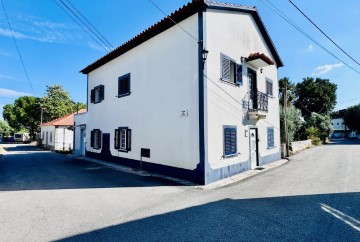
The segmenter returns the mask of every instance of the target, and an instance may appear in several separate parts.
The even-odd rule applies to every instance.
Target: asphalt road
[[[194,187],[181,185],[157,178],[140,176],[113,170],[98,164],[73,159],[49,152],[37,150],[30,146],[16,145],[5,145],[7,152],[0,159],[0,241],[52,241],[56,240],[73,241],[360,241],[360,143],[340,142],[307,150],[293,157],[291,161],[280,167],[228,186],[210,190],[202,190]]]

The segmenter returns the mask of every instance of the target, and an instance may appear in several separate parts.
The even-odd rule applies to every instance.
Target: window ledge
[[[118,149],[119,152],[128,153],[130,151],[122,149]]]
[[[129,93],[118,95],[115,97],[119,98],[123,97],[128,96],[132,93],[130,91]]]
[[[225,80],[221,78],[219,80],[222,82],[236,87],[237,86],[241,86],[242,84],[235,83]]]
[[[223,155],[222,157],[223,159],[227,159],[237,157],[242,153],[236,153],[238,154],[227,155]]]
[[[268,150],[274,149],[278,146],[273,146],[271,147],[267,147]]]

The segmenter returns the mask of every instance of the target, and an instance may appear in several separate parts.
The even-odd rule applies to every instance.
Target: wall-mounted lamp
[[[260,71],[260,73],[263,73],[263,68],[261,68]]]
[[[243,63],[245,59],[245,57],[241,56],[241,62]]]
[[[204,67],[205,63],[205,62],[207,58],[207,54],[208,56],[209,51],[205,49],[202,50],[203,65]]]

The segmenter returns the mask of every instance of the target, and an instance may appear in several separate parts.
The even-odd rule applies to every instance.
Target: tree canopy
[[[7,121],[9,125],[17,131],[25,129],[29,131],[33,135],[37,131],[40,121],[40,98],[29,96],[24,96],[15,100],[14,104],[8,104],[4,106],[3,111],[3,118]]]
[[[358,133],[360,133],[360,104],[348,108],[345,112],[344,117],[344,121],[345,125],[349,127],[349,129],[356,131]]]
[[[9,125],[6,121],[0,120],[0,135],[3,136],[8,136],[13,134],[14,132],[14,131]]]
[[[47,86],[46,92],[45,96],[41,99],[41,108],[43,108],[43,122],[47,122],[66,115],[70,113],[73,113],[81,109],[86,107],[86,105],[82,103],[75,103],[70,97],[69,93],[65,90],[64,90],[62,86],[56,85],[51,86]]]
[[[303,116],[306,118],[310,117],[313,112],[320,114],[329,115],[334,108],[336,104],[336,95],[337,85],[331,82],[327,79],[316,78],[316,79],[309,77],[304,78],[302,82],[296,84],[295,91],[296,99],[294,103],[295,107],[301,110]]]

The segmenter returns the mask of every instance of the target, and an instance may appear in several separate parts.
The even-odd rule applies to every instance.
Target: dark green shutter
[[[119,133],[119,129],[115,129],[114,134],[114,147],[115,149],[119,149],[120,147],[120,143],[119,138],[120,140]]]
[[[91,96],[90,97],[91,103],[94,103],[95,101],[95,89],[92,89],[91,92]]]
[[[99,136],[99,143],[98,141],[99,147],[98,146],[99,150],[102,146],[101,142],[102,140],[102,132],[100,131],[98,131],[99,135],[98,138]]]
[[[100,88],[99,93],[99,98],[100,100],[98,101],[104,100],[104,85],[102,85],[98,88]]]
[[[237,85],[241,85],[243,81],[242,79],[243,75],[242,69],[242,65],[236,64],[236,83]]]
[[[128,151],[131,151],[131,132],[132,134],[131,129],[127,129],[127,147],[126,147]]]
[[[91,131],[90,140],[90,146],[93,147],[94,147],[94,131]]]

